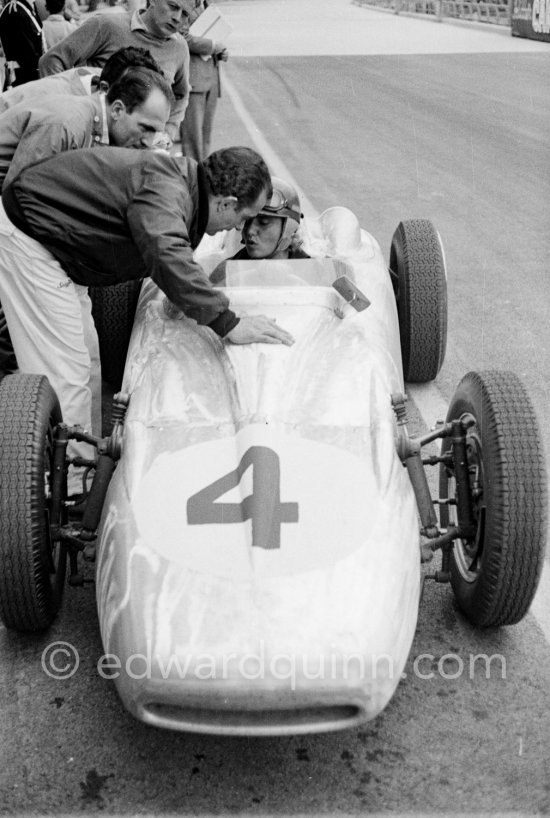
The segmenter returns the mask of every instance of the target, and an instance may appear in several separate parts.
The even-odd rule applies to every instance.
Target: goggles
[[[272,196],[268,203],[267,202],[259,213],[272,216],[292,218],[299,223],[303,215],[292,208],[280,190],[274,188]]]

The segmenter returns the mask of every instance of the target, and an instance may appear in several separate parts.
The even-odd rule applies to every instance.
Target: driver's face
[[[284,220],[278,217],[266,216],[262,214],[250,219],[246,222],[242,233],[242,237],[248,254],[251,259],[260,259],[269,257],[275,250],[281,236]]]
[[[180,30],[183,23],[188,21],[188,10],[185,0],[152,0],[151,4],[143,15],[143,18],[148,29],[156,36],[167,38]]]

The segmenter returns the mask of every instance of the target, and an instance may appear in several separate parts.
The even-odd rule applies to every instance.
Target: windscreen
[[[226,273],[225,286],[232,287],[261,287],[322,286],[330,287],[335,280],[341,276],[346,275],[353,280],[353,268],[342,260],[330,258],[312,258],[308,259],[273,259],[251,260],[229,260],[226,265]]]

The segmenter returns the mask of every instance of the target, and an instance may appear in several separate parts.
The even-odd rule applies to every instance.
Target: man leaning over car
[[[76,97],[68,95],[47,96],[43,101],[20,102],[0,115],[0,191],[24,168],[60,152],[104,144],[136,148],[151,147],[156,134],[164,130],[173,97],[170,86],[161,74],[146,68],[131,68],[126,71],[121,78],[111,85],[107,93]]]
[[[293,337],[265,316],[235,316],[224,293],[214,288],[192,254],[205,232],[211,234],[228,229],[241,229],[247,219],[255,217],[271,195],[270,173],[261,157],[249,148],[237,147],[218,150],[201,163],[159,152],[100,147],[63,153],[24,170],[2,193],[7,217],[0,221],[0,297],[21,371],[47,375],[59,397],[65,423],[90,428],[92,398],[89,386],[90,359],[85,339],[86,334],[96,336],[89,310],[80,312],[79,298],[87,297],[87,286],[103,286],[150,276],[180,310],[221,337],[239,345],[256,342],[292,345]],[[84,315],[93,326],[84,327]]]

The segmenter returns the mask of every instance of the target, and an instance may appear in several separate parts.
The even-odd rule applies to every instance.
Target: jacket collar
[[[106,101],[106,97],[104,93],[99,92],[90,95],[89,99],[92,101],[93,116],[92,137],[91,146],[104,145],[109,145],[109,136],[107,118]]]

